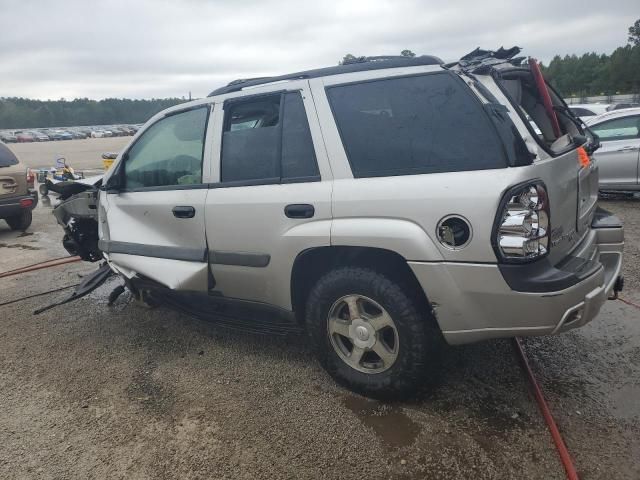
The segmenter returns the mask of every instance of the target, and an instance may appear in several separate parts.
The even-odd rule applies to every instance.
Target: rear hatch
[[[27,186],[26,169],[19,162],[17,158],[5,144],[0,143],[0,199],[6,199],[15,196],[27,194]]]
[[[589,152],[593,152],[595,142],[583,128],[578,120],[570,111],[559,95],[543,82],[536,82],[535,74],[531,71],[535,66],[514,66],[497,69],[493,77],[520,115],[530,134],[550,158],[534,160],[533,170],[535,175],[544,181],[548,192],[550,208],[550,246],[549,259],[554,265],[572,252],[588,232],[597,206],[598,190],[598,175],[597,166],[590,161]],[[545,108],[544,95],[540,88],[545,88],[548,94],[549,108]]]

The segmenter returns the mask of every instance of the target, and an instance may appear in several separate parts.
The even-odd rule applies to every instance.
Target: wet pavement
[[[564,479],[564,471],[509,342],[503,339],[447,349],[425,372],[429,380],[424,391],[411,401],[384,403],[362,398],[336,386],[318,365],[302,336],[276,337],[237,333],[163,308],[147,309],[123,294],[112,307],[106,304],[109,292],[120,283],[116,277],[88,297],[33,317],[32,310],[64,297],[64,291],[0,307],[0,478],[332,478],[413,479],[506,478]],[[597,319],[581,329],[554,337],[527,338],[524,345],[582,479],[638,479],[640,470],[640,310],[621,302],[607,302]],[[50,207],[43,201],[35,212],[33,225],[24,236],[0,224],[0,272],[65,255]],[[76,263],[0,280],[0,303],[74,283],[98,266]],[[602,204],[624,218],[626,231],[625,274],[628,283],[622,298],[640,303],[640,200],[616,199]]]

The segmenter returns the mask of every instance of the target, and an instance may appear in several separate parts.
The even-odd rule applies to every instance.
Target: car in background
[[[82,139],[86,138],[86,135],[83,133],[76,130],[69,130],[69,132],[72,136],[73,139]]]
[[[26,230],[32,222],[32,210],[37,205],[38,199],[37,193],[34,188],[35,175],[20,162],[16,156],[4,143],[0,142],[0,219],[4,219],[12,230]]]
[[[599,136],[601,146],[594,154],[599,170],[599,182],[600,190],[611,191],[640,191],[638,169],[640,165],[640,108],[629,108],[631,109],[614,110],[589,119],[586,122],[591,131]]]
[[[124,128],[117,126],[119,127],[114,127],[116,126],[108,128],[112,131],[114,137],[115,136],[127,136],[130,134]]]
[[[40,131],[33,131],[29,132],[31,133],[33,137],[35,142],[49,141],[50,137],[46,134]]]
[[[636,108],[640,107],[640,103],[616,103],[618,104],[613,104],[608,107],[606,111],[612,111],[629,108]]]
[[[33,135],[29,132],[25,131],[17,131],[15,132],[16,134],[17,142],[20,143],[32,142],[35,140]]]
[[[596,103],[592,104],[581,104],[567,105],[573,114],[579,117],[583,120],[587,118],[596,116],[606,112],[611,105],[609,104],[603,104]]]
[[[17,138],[15,134],[11,132],[0,132],[0,141],[1,141],[5,143],[15,143],[17,142]]]
[[[64,139],[62,138],[62,134],[60,131],[56,130],[48,130],[47,133],[49,136],[51,140],[58,141]]]
[[[107,135],[105,131],[100,129],[93,129],[90,134],[91,138],[102,138],[107,137],[112,135]]]

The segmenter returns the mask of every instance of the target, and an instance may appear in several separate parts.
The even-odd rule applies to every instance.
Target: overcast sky
[[[46,99],[86,97],[98,99],[109,97],[149,98],[192,95],[201,98],[218,86],[236,78],[277,74],[336,64],[345,54],[374,55],[397,54],[406,47],[419,54],[433,54],[451,62],[478,46],[491,49],[516,45],[523,47],[523,53],[547,62],[556,54],[594,52],[607,53],[626,43],[628,27],[640,16],[639,0],[594,1],[466,0],[433,1],[405,0],[344,0],[337,2],[293,0],[272,1],[188,0],[170,2],[158,0],[55,0],[0,0],[0,96],[17,96]]]

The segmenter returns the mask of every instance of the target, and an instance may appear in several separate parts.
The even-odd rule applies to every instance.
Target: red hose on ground
[[[569,480],[580,480],[570,455],[562,437],[544,397],[541,389],[529,365],[528,360],[521,343],[520,339],[516,337],[513,341],[514,348],[519,355],[521,360],[523,369],[527,376],[530,383],[539,407],[551,434],[562,463],[564,467]]]
[[[636,308],[640,309],[640,305],[634,303],[630,301],[623,299],[619,297],[617,299],[628,305],[632,306]]]
[[[64,257],[50,260],[36,264],[31,265],[8,271],[0,273],[0,278],[3,278],[19,274],[60,265],[76,262],[81,260],[81,257],[77,256],[71,256],[69,257]]]

